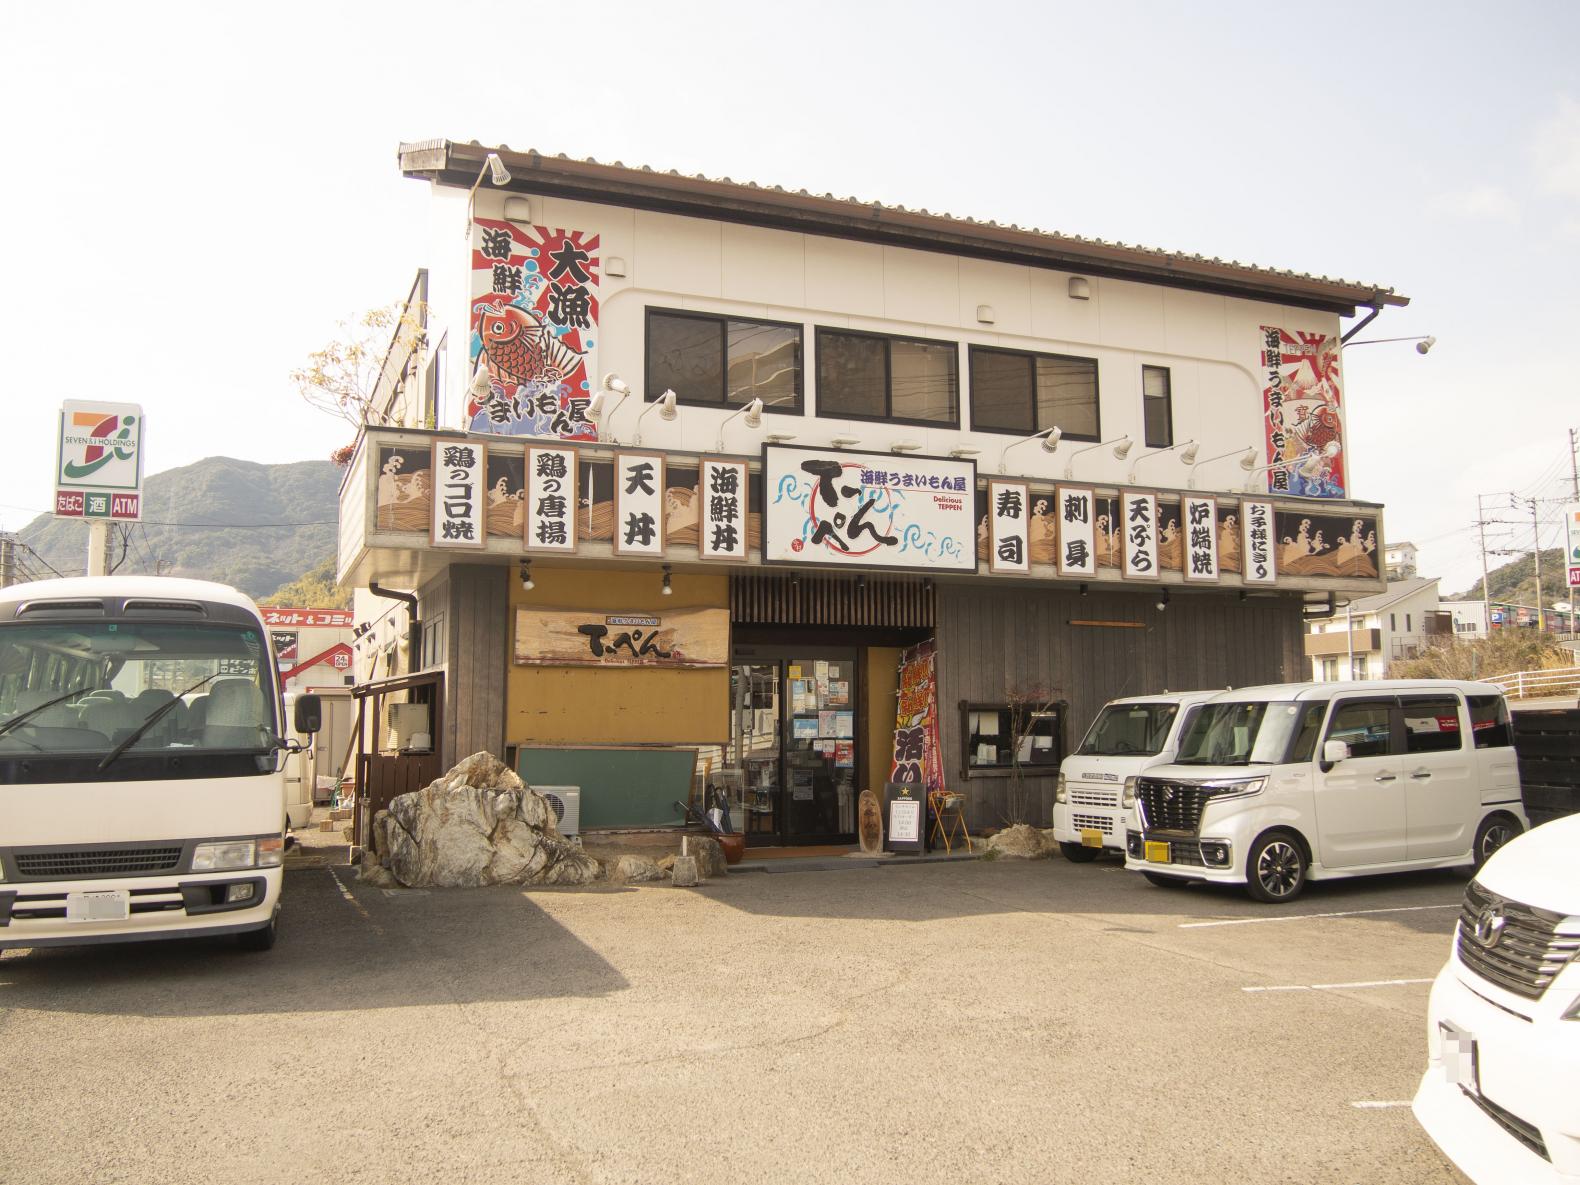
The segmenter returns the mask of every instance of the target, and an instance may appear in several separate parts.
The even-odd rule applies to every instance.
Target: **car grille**
[[[1506,1132],[1525,1147],[1547,1161],[1551,1161],[1545,1142],[1538,1128],[1489,1099],[1461,1088],[1462,1092]]]
[[[183,848],[179,845],[127,848],[67,850],[16,853],[14,857],[19,877],[34,880],[89,879],[168,872],[176,869],[181,860]]]
[[[1110,817],[1076,813],[1072,815],[1072,822],[1075,829],[1092,829],[1107,833],[1114,832],[1114,820]]]
[[[1138,783],[1137,796],[1146,828],[1193,833],[1198,830],[1203,807],[1210,794],[1200,786],[1182,782],[1143,778]]]
[[[1119,790],[1093,789],[1071,786],[1068,791],[1069,802],[1073,806],[1078,806],[1117,809],[1120,805],[1120,795]]]
[[[1555,931],[1561,915],[1500,897],[1473,880],[1467,887],[1457,930],[1457,951],[1461,962],[1477,975],[1502,988],[1531,999],[1539,999],[1562,968],[1580,951],[1580,935],[1559,935]],[[1476,938],[1477,923],[1483,915],[1500,915],[1506,920],[1491,946],[1485,945]]]

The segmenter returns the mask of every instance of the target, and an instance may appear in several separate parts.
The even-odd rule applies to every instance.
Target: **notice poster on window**
[[[935,643],[928,641],[904,651],[901,657],[897,716],[889,782],[917,785],[927,791],[942,789],[944,784],[939,734],[935,672]]]

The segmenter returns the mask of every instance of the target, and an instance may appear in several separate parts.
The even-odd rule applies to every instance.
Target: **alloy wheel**
[[[1259,884],[1269,896],[1282,897],[1289,895],[1298,887],[1301,871],[1301,855],[1291,842],[1276,839],[1263,848],[1257,862],[1256,874]]]

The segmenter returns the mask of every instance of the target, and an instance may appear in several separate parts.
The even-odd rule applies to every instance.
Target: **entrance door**
[[[736,825],[746,834],[749,842],[776,842],[783,818],[780,807],[781,787],[782,664],[777,662],[735,664],[732,670],[732,716],[730,763],[739,776],[738,808],[743,817]]]

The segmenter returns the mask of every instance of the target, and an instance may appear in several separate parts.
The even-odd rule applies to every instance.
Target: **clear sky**
[[[169,4],[0,4],[0,107],[7,133],[0,231],[6,352],[0,461],[0,526],[15,530],[51,503],[55,417],[62,398],[139,401],[149,414],[148,469],[155,472],[218,453],[270,462],[323,457],[350,437],[345,425],[304,406],[286,376],[347,317],[405,296],[426,244],[427,185],[399,176],[397,143],[438,136],[780,184],[1378,283],[1413,297],[1362,336],[1436,335],[1433,353],[1383,344],[1346,352],[1348,427],[1356,496],[1387,504],[1387,536],[1419,543],[1423,568],[1455,592],[1480,574],[1473,523],[1478,492],[1563,497],[1568,483],[1567,428],[1580,426],[1580,383],[1567,353],[1580,323],[1580,3],[1271,3],[785,4],[591,3]],[[1494,546],[1530,546],[1530,517],[1500,499],[1488,534]]]

